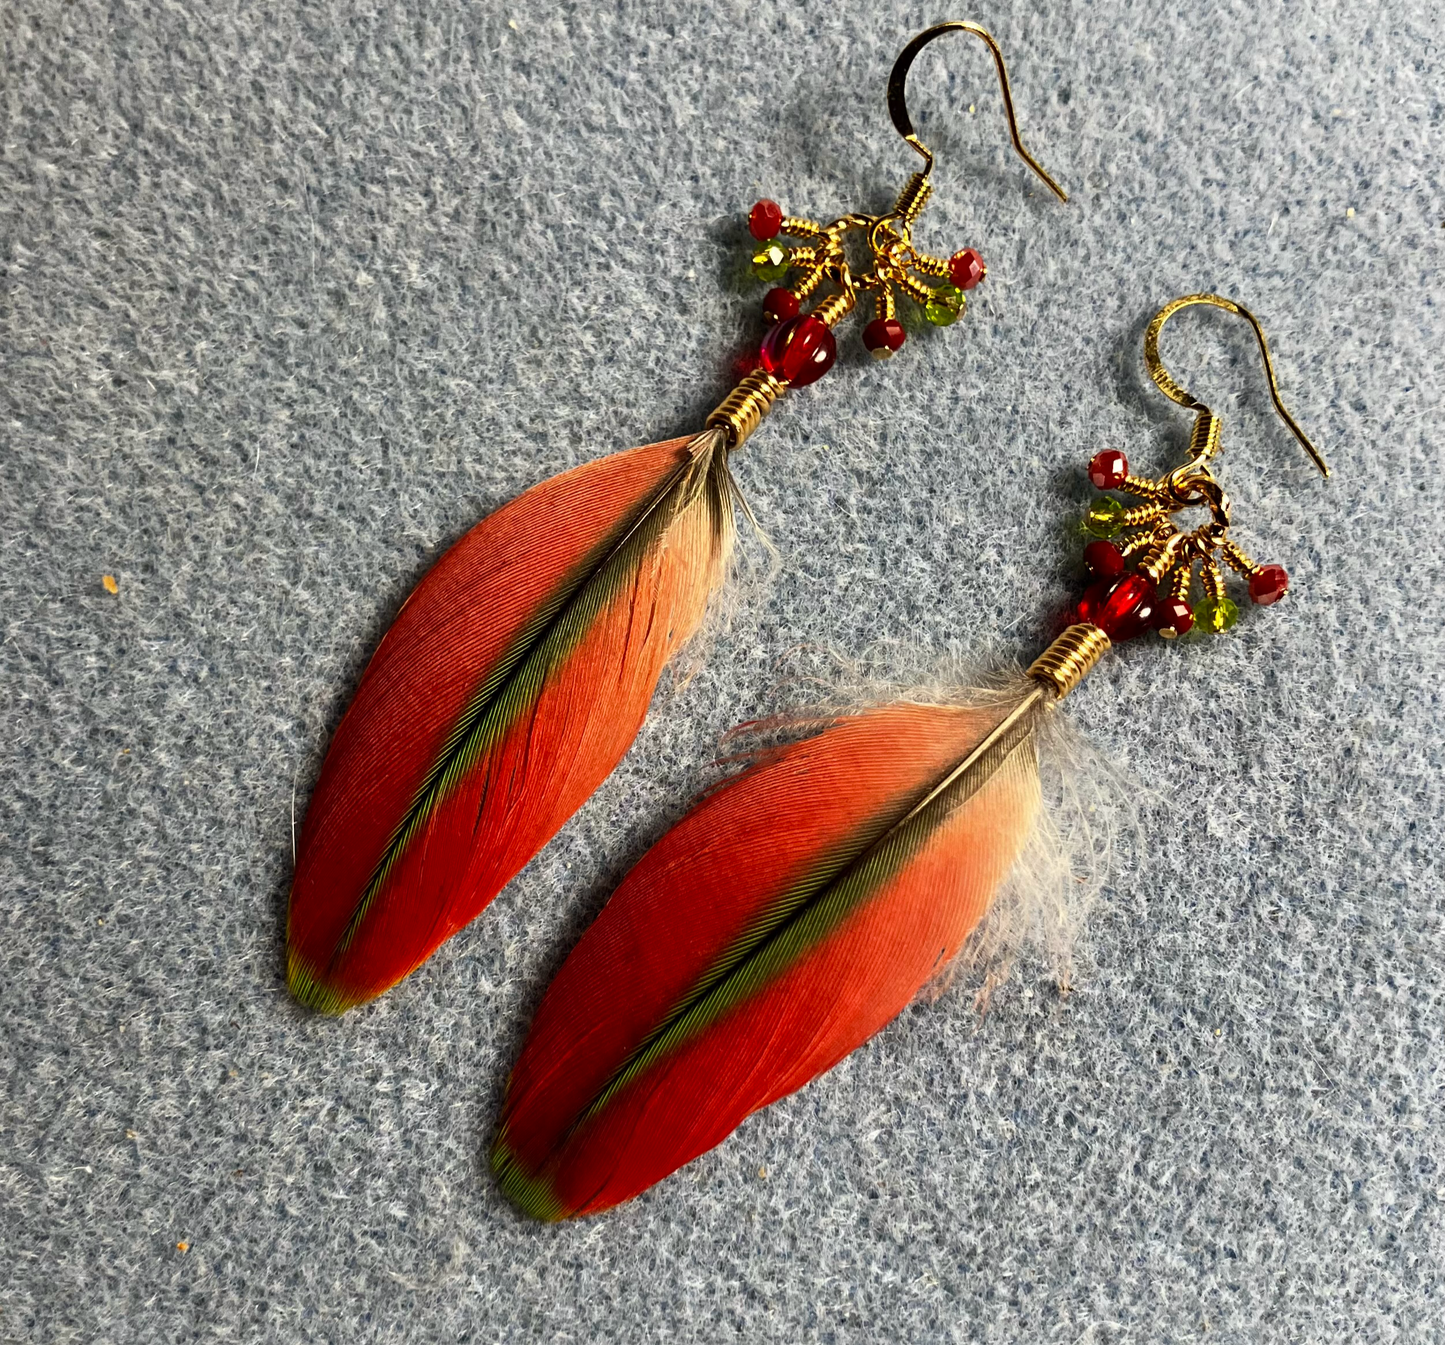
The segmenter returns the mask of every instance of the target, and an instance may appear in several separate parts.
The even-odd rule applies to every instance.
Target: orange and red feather
[[[483,520],[446,552],[410,596],[371,661],[331,744],[301,835],[288,919],[288,978],[297,997],[321,1010],[340,1012],[393,986],[482,910],[610,773],[637,734],[664,664],[697,627],[724,564],[731,522],[721,459],[701,465],[709,480],[670,507],[664,522],[619,558],[616,550],[660,497],[694,466],[685,438],[611,455],[545,481]],[[538,662],[525,659],[562,615],[571,620],[570,635]],[[498,701],[474,741],[462,732],[486,707],[487,695]],[[602,586],[586,584],[610,554],[614,572]],[[520,687],[503,673],[532,667],[532,681]]]
[[[812,739],[783,748],[708,796],[639,861],[575,949],[546,994],[510,1081],[492,1161],[504,1188],[522,1209],[545,1219],[592,1213],[629,1199],[725,1138],[744,1119],[829,1069],[896,1016],[954,956],[984,913],[1033,823],[1039,790],[1031,740],[1022,742],[960,807],[916,810],[1001,719],[1004,711],[900,705],[842,719]]]

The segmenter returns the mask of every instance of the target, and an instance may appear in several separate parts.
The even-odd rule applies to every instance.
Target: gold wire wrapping
[[[1162,505],[1168,502],[1168,491],[1159,483],[1130,473],[1115,489],[1149,502]]]
[[[916,251],[912,255],[911,265],[913,270],[920,274],[935,279],[948,280],[951,276],[951,261]]]
[[[783,219],[779,228],[779,234],[803,238],[813,241],[821,242],[827,240],[827,232],[821,224],[799,217],[788,216]]]
[[[1080,623],[1068,627],[1027,669],[1028,676],[1052,688],[1056,699],[1061,699],[1075,688],[1111,646],[1110,638],[1101,628],[1088,623]]]
[[[705,424],[708,428],[718,427],[728,430],[729,451],[738,449],[758,427],[775,402],[788,388],[787,382],[760,368],[747,375],[707,417]]]
[[[910,228],[924,209],[933,190],[927,174],[923,172],[915,172],[910,178],[895,202],[892,213],[905,228]]]
[[[1200,578],[1207,595],[1216,605],[1226,600],[1227,592],[1222,570],[1213,557],[1208,555],[1203,558],[1200,569]]]
[[[816,267],[806,272],[798,282],[792,285],[792,291],[801,304],[807,301],[823,282],[826,278],[826,271],[821,267]]]
[[[811,314],[831,329],[846,315],[852,310],[856,303],[856,293],[850,286],[848,289],[829,295],[816,306]]]
[[[1220,547],[1219,555],[1227,564],[1239,574],[1247,578],[1253,575],[1260,567],[1231,539],[1226,539]]]
[[[1118,521],[1120,527],[1130,529],[1144,527],[1152,527],[1157,523],[1165,521],[1166,515],[1159,505],[1150,503],[1132,507],[1119,516]]]
[[[1206,460],[1217,452],[1222,430],[1222,421],[1216,414],[1206,408],[1199,411],[1192,431],[1189,449],[1190,457],[1198,461]]]
[[[913,174],[889,213],[880,217],[850,213],[826,225],[791,215],[782,221],[779,234],[805,240],[805,246],[793,248],[788,256],[795,275],[788,286],[801,302],[805,302],[827,281],[838,287],[812,310],[812,314],[832,329],[855,305],[860,291],[872,293],[881,313],[894,316],[895,289],[903,291],[922,306],[934,298],[934,291],[911,273],[936,278],[947,278],[950,263],[915,250],[910,231],[933,191],[926,172]],[[870,266],[855,274],[846,255],[845,238],[851,232],[860,232],[868,244]]]

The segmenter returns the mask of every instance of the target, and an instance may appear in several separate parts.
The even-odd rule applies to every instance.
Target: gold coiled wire
[[[819,266],[804,273],[801,279],[794,283],[791,288],[800,304],[805,303],[826,279],[826,272],[823,267]]]
[[[920,274],[936,279],[949,279],[951,275],[951,266],[948,260],[915,251],[911,255],[910,264],[913,270]]]
[[[1079,623],[1069,627],[1027,668],[1028,676],[1044,683],[1053,690],[1056,698],[1063,698],[1076,687],[1110,647],[1111,641],[1103,629],[1088,623]]]
[[[910,228],[922,212],[931,196],[933,188],[927,174],[923,172],[916,172],[910,178],[897,199],[891,212],[905,228]]]
[[[812,316],[816,317],[831,329],[852,310],[856,303],[856,292],[851,288],[831,294],[820,301],[812,311]]]
[[[705,423],[708,428],[724,428],[728,433],[730,450],[736,450],[756,430],[775,402],[787,389],[788,383],[761,369],[757,369],[743,378],[721,403],[708,416]]]
[[[1191,436],[1189,448],[1190,456],[1195,461],[1212,457],[1218,450],[1222,429],[1222,420],[1214,413],[1206,408],[1198,412]]]

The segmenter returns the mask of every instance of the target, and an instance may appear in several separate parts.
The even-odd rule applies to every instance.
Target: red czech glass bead
[[[766,294],[763,307],[764,317],[773,322],[781,322],[796,316],[801,308],[797,295],[787,288],[775,287]]]
[[[813,383],[831,368],[836,358],[836,343],[832,331],[812,313],[792,318],[775,326],[764,339],[760,351],[760,362],[763,369],[786,381],[793,387],[801,387]]]
[[[905,343],[906,336],[903,326],[896,318],[877,318],[868,323],[863,332],[863,344],[878,359],[887,359]]]
[[[1276,602],[1285,595],[1289,586],[1289,578],[1285,569],[1278,565],[1267,565],[1259,568],[1249,576],[1249,593],[1253,602],[1260,605],[1269,605]]]
[[[750,232],[754,238],[760,241],[769,241],[778,235],[784,217],[781,207],[772,200],[765,199],[757,202],[750,211],[748,222]]]
[[[1124,557],[1118,547],[1112,542],[1103,539],[1091,542],[1085,547],[1083,555],[1085,564],[1094,575],[1102,579],[1114,579],[1123,574],[1125,567]]]
[[[1125,455],[1117,450],[1104,450],[1094,456],[1089,465],[1088,470],[1089,479],[1095,487],[1101,490],[1115,489],[1124,481],[1128,474],[1128,464]]]
[[[971,290],[985,277],[986,269],[979,253],[971,247],[960,251],[952,256],[949,261],[950,276],[952,283],[960,289]]]
[[[1152,627],[1155,619],[1156,597],[1154,584],[1146,577],[1135,572],[1112,580],[1101,580],[1086,591],[1076,610],[1076,620],[1098,626],[1116,644],[1136,637]]]
[[[1193,610],[1189,603],[1179,598],[1172,598],[1163,602],[1156,615],[1156,627],[1161,633],[1171,637],[1185,634],[1193,627],[1194,619]]]

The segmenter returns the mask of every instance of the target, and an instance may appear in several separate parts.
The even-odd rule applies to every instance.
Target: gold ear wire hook
[[[890,75],[887,90],[887,103],[890,116],[900,136],[926,160],[922,176],[926,180],[934,164],[934,156],[917,136],[906,107],[905,86],[908,71],[919,52],[933,40],[951,31],[963,31],[979,37],[988,47],[996,65],[1012,142],[1017,152],[1036,174],[1064,201],[1068,200],[1067,194],[1024,146],[1019,135],[1009,80],[1002,52],[993,36],[981,26],[967,21],[949,21],[929,28],[912,39],[899,56]]]
[[[1150,376],[1164,395],[1177,404],[1200,413],[1193,446],[1205,455],[1212,451],[1218,437],[1218,420],[1210,410],[1172,379],[1163,365],[1159,353],[1159,336],[1164,325],[1173,314],[1190,305],[1207,304],[1244,318],[1250,325],[1257,339],[1275,409],[1324,476],[1328,479],[1330,471],[1322,456],[1283,404],[1264,332],[1256,317],[1241,305],[1219,295],[1202,293],[1178,297],[1162,308],[1151,321],[1145,335],[1145,363]]]

